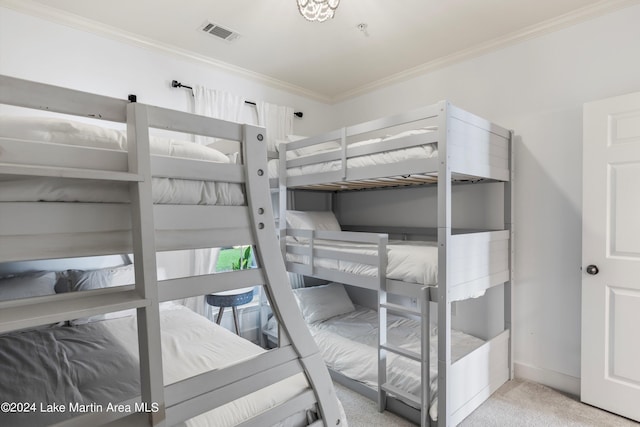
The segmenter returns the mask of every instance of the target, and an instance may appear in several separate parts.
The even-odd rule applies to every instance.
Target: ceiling
[[[28,4],[52,15],[95,31],[127,38],[148,45],[154,45],[246,74],[326,102],[335,102],[404,78],[529,37],[569,25],[629,4],[627,0],[342,0],[334,18],[323,23],[309,22],[299,15],[295,0],[13,0],[0,3]],[[234,42],[223,41],[202,32],[200,28],[206,19],[241,34]],[[367,25],[366,33],[357,28],[362,23]]]

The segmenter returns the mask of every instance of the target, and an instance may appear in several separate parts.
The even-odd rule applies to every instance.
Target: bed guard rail
[[[378,290],[380,282],[380,276],[386,276],[387,262],[386,254],[388,243],[388,234],[352,232],[287,229],[283,232],[285,236],[284,249],[284,257],[289,271],[318,278]],[[362,275],[340,271],[340,263],[358,263],[374,269],[375,275]]]

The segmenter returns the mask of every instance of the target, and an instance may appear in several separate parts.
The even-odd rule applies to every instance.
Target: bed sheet
[[[138,351],[136,317],[132,316],[73,327],[58,327],[0,335],[0,396],[4,402],[41,402],[116,403],[139,395]],[[163,304],[161,315],[163,362],[165,385],[211,370],[223,368],[258,355],[265,350],[177,304]],[[309,387],[303,374],[298,374],[187,421],[189,427],[211,426],[219,427],[236,425],[248,418],[295,396]],[[0,425],[29,426],[46,425],[70,416],[68,412],[64,414],[43,414],[38,412],[30,414],[12,414],[0,413]],[[302,410],[299,416],[286,421],[286,425],[306,425],[306,411]]]
[[[387,246],[387,278],[412,283],[416,283],[424,285],[437,285],[438,253],[437,242],[390,240]],[[337,270],[349,273],[373,277],[377,276],[377,268],[371,265],[342,260],[314,257],[314,266]],[[314,249],[330,249],[342,252],[378,256],[378,249],[376,245],[363,243],[352,243],[331,241],[316,239],[314,243]],[[287,253],[286,257],[287,261],[308,264],[310,263],[309,256]],[[287,245],[304,247],[309,245],[303,242],[297,242],[293,237],[287,237]]]
[[[377,390],[378,357],[377,353],[378,331],[378,319],[376,311],[363,307],[359,307],[353,312],[333,317],[325,321],[309,324],[309,328],[322,352],[328,367],[348,377],[361,382]],[[420,364],[412,360],[391,353],[387,354],[387,380],[393,385],[416,395],[420,396],[421,375]],[[388,342],[414,352],[420,353],[420,325],[418,321],[388,314]],[[452,360],[455,361],[483,344],[483,340],[456,330],[451,330]],[[437,419],[437,332],[434,328],[431,332],[430,347],[430,386],[432,399],[430,409],[431,419]]]
[[[20,202],[41,201],[64,202],[129,203],[129,186],[125,183],[85,180],[76,180],[53,178],[30,177],[5,179],[0,180],[0,202]],[[0,116],[0,137],[65,145],[83,146],[109,150],[127,151],[127,140],[123,131],[68,120],[49,118]],[[152,178],[153,203],[172,204],[241,205],[246,201],[241,186],[237,184],[218,182],[160,178]],[[212,148],[186,141],[150,136],[150,151],[152,155],[210,161],[215,168],[215,163],[230,163],[235,161],[235,155],[228,156]]]
[[[396,163],[411,159],[426,159],[438,156],[437,144],[433,143],[402,149],[393,150],[372,154],[347,158],[347,169]],[[337,160],[296,167],[287,169],[287,176],[300,176],[341,170],[342,162]],[[434,131],[434,128],[426,128],[407,131],[384,138],[378,138],[349,144],[349,147],[365,146],[374,143],[382,141],[388,141],[401,138],[407,136],[419,134],[426,134]],[[279,159],[271,159],[268,163],[269,178],[279,178]],[[314,154],[330,152],[335,152],[341,149],[330,149],[318,150]],[[309,154],[302,156],[288,156],[288,158],[302,158],[308,156]]]

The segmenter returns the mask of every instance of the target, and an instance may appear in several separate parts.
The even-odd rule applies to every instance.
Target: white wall
[[[341,103],[333,111],[336,126],[355,123],[429,104],[446,98],[458,106],[490,119],[516,132],[515,158],[516,166],[515,197],[516,244],[515,325],[515,359],[518,374],[573,393],[579,392],[580,363],[582,150],[582,103],[640,90],[640,6],[634,6],[572,27],[496,51]],[[356,202],[361,206],[367,202],[364,195]],[[418,206],[425,200],[412,200],[411,205]]]
[[[215,89],[220,89],[243,96],[252,101],[262,100],[281,105],[287,105],[305,114],[303,118],[294,120],[295,133],[300,134],[311,134],[327,127],[330,122],[329,106],[304,97],[285,92],[197,61],[179,57],[153,49],[136,46],[75,29],[0,7],[0,74],[62,86],[124,99],[130,94],[137,94],[138,102],[186,111],[192,111],[192,96],[189,90],[171,88],[170,83],[174,78],[189,86],[198,84]],[[246,106],[249,110],[255,107]]]

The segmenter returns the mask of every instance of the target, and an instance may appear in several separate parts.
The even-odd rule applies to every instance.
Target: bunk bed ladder
[[[419,362],[421,366],[421,390],[420,395],[411,394],[387,382],[386,357],[379,357],[379,377],[380,411],[386,410],[386,395],[389,393],[414,407],[421,408],[420,414],[421,426],[426,427],[430,426],[429,411],[431,397],[430,382],[430,310],[429,303],[431,299],[430,287],[426,286],[421,288],[416,302],[418,307],[389,303],[387,299],[389,292],[385,290],[380,292],[379,312],[380,326],[380,353],[384,355],[391,353]],[[388,325],[387,318],[388,312],[420,317],[421,329],[421,342],[420,353],[412,352],[402,348],[386,342]]]
[[[291,289],[284,262],[276,237],[275,221],[271,205],[268,174],[266,168],[266,157],[263,151],[257,150],[257,145],[266,141],[264,129],[244,124],[243,147],[243,160],[247,167],[246,188],[248,205],[254,237],[257,262],[263,268],[265,277],[265,287],[273,312],[278,317],[280,347],[291,346],[297,355],[297,359],[313,389],[322,422],[326,427],[341,425],[341,417],[335,390],[322,356],[302,317]],[[283,217],[280,223],[286,223]]]

